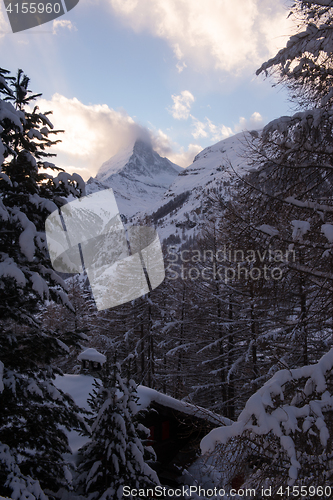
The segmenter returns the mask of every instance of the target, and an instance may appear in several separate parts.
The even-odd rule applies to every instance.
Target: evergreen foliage
[[[115,363],[112,367],[108,361],[103,368],[102,385],[96,384],[96,388],[90,402],[92,408],[98,415],[93,419],[91,439],[81,451],[81,462],[79,466],[80,474],[77,481],[82,493],[88,495],[88,499],[114,500],[123,498],[123,486],[128,486],[135,489],[151,487],[159,483],[155,473],[146,462],[152,455],[152,450],[145,447],[142,441],[147,438],[146,430],[137,420],[135,416],[137,411],[136,404],[137,400],[136,385],[132,379],[127,384],[120,375],[120,366]]]
[[[61,427],[83,429],[84,427],[77,414],[78,410],[69,396],[63,394],[54,387],[53,380],[56,372],[52,365],[52,361],[67,350],[66,345],[58,340],[52,330],[42,327],[40,318],[41,308],[48,299],[70,306],[67,296],[65,282],[51,269],[44,230],[44,222],[49,213],[64,204],[69,194],[79,197],[84,193],[84,184],[80,176],[67,174],[47,160],[52,154],[46,150],[58,141],[51,139],[54,130],[47,113],[42,114],[35,105],[31,112],[26,109],[41,94],[32,94],[28,87],[29,80],[20,69],[16,78],[10,77],[7,71],[0,69],[1,98],[0,103],[0,151],[1,157],[0,186],[0,338],[1,381],[0,388],[0,441],[15,462],[15,467],[1,460],[0,469],[0,494],[6,496],[16,481],[28,484],[39,482],[43,488],[55,492],[61,487],[69,487],[67,468],[63,455],[68,449],[68,439]],[[26,488],[33,496],[32,486]],[[49,169],[58,175],[50,175]],[[42,498],[40,492],[35,498]]]
[[[190,194],[190,191],[186,191],[176,196],[171,200],[161,207],[156,210],[152,215],[152,218],[155,223],[160,219],[183,205],[188,198]]]

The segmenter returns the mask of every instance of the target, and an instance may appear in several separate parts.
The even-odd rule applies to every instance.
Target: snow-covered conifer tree
[[[156,474],[145,461],[152,457],[152,450],[144,446],[143,441],[147,437],[145,428],[136,420],[136,385],[132,379],[127,384],[121,377],[119,364],[110,365],[108,361],[103,368],[102,385],[96,389],[90,403],[93,410],[99,412],[93,422],[91,439],[82,450],[82,459],[78,469],[80,473],[77,482],[83,493],[87,495],[89,499],[110,500],[121,500],[123,496],[123,487],[128,486],[132,488],[144,488],[158,484],[158,479]]]
[[[0,461],[0,495],[9,495],[15,486],[14,476],[20,481],[37,485],[38,480],[43,488],[55,492],[61,487],[67,487],[69,476],[63,454],[68,451],[68,440],[60,426],[84,428],[76,413],[77,409],[69,396],[63,394],[53,386],[54,370],[51,361],[67,348],[51,331],[41,327],[39,315],[45,300],[61,301],[70,307],[64,281],[51,269],[44,230],[44,222],[49,213],[64,204],[69,193],[77,197],[84,193],[84,184],[80,176],[67,174],[46,159],[53,155],[45,150],[57,141],[50,139],[56,132],[47,115],[40,113],[36,106],[31,112],[26,109],[38,95],[33,95],[28,88],[29,80],[20,69],[16,78],[9,77],[7,71],[0,69],[0,138],[1,169],[0,174],[0,338],[1,381],[0,392],[0,441],[17,463],[14,468],[4,461]],[[57,175],[53,177],[46,169],[52,169]],[[32,486],[25,490],[33,495]]]

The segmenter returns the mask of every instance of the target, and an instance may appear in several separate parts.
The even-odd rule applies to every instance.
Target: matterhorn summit
[[[138,138],[134,144],[120,151],[114,156],[102,164],[95,178],[90,178],[87,184],[87,193],[89,194],[103,189],[112,188],[114,192],[120,212],[127,216],[131,216],[138,212],[148,212],[150,208],[157,200],[161,198],[177,176],[183,169],[166,158],[162,158],[157,152],[155,152],[150,144]]]

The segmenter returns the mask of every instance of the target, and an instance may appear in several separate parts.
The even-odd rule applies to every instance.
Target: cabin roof
[[[139,385],[137,391],[139,399],[137,403],[137,407],[138,411],[148,408],[152,403],[156,403],[162,406],[190,415],[206,420],[214,424],[227,425],[231,425],[233,422],[229,419],[204,408],[194,405],[184,401],[181,401],[172,397],[145,386]]]

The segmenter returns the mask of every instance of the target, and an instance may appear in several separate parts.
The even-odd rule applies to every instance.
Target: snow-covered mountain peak
[[[141,139],[137,139],[135,143],[120,151],[114,156],[102,164],[95,179],[89,179],[87,187],[88,194],[104,188],[112,188],[114,192],[121,213],[130,216],[139,211],[149,211],[151,205],[161,198],[177,176],[183,169],[166,158],[162,158],[156,151],[154,151],[151,145]]]
[[[244,175],[249,169],[248,161],[243,152],[247,141],[256,140],[258,133],[248,132],[235,135],[206,148],[195,157],[193,163],[184,170],[165,158],[161,158],[146,141],[138,140],[132,145],[122,151],[103,164],[96,178],[88,181],[87,189],[88,193],[111,187],[114,191],[120,212],[130,217],[136,214],[135,220],[144,219],[147,214],[151,216],[162,239],[167,238],[172,234],[185,230],[189,236],[200,229],[205,222],[205,217],[209,210],[209,199],[212,193],[219,193],[226,197],[230,186],[237,181],[238,177]]]
[[[103,182],[104,179],[109,177],[110,175],[118,173],[127,163],[132,155],[134,146],[133,143],[125,148],[121,149],[117,154],[113,156],[102,164],[96,176],[96,180]]]
[[[182,169],[177,165],[173,163],[166,158],[162,158],[157,152],[155,152],[150,144],[138,138],[134,144],[124,149],[107,161],[103,163],[96,177],[97,180],[104,183],[112,182],[111,178],[115,173],[134,181],[144,181],[150,184],[162,186],[166,189],[170,184],[170,177],[174,178]]]

